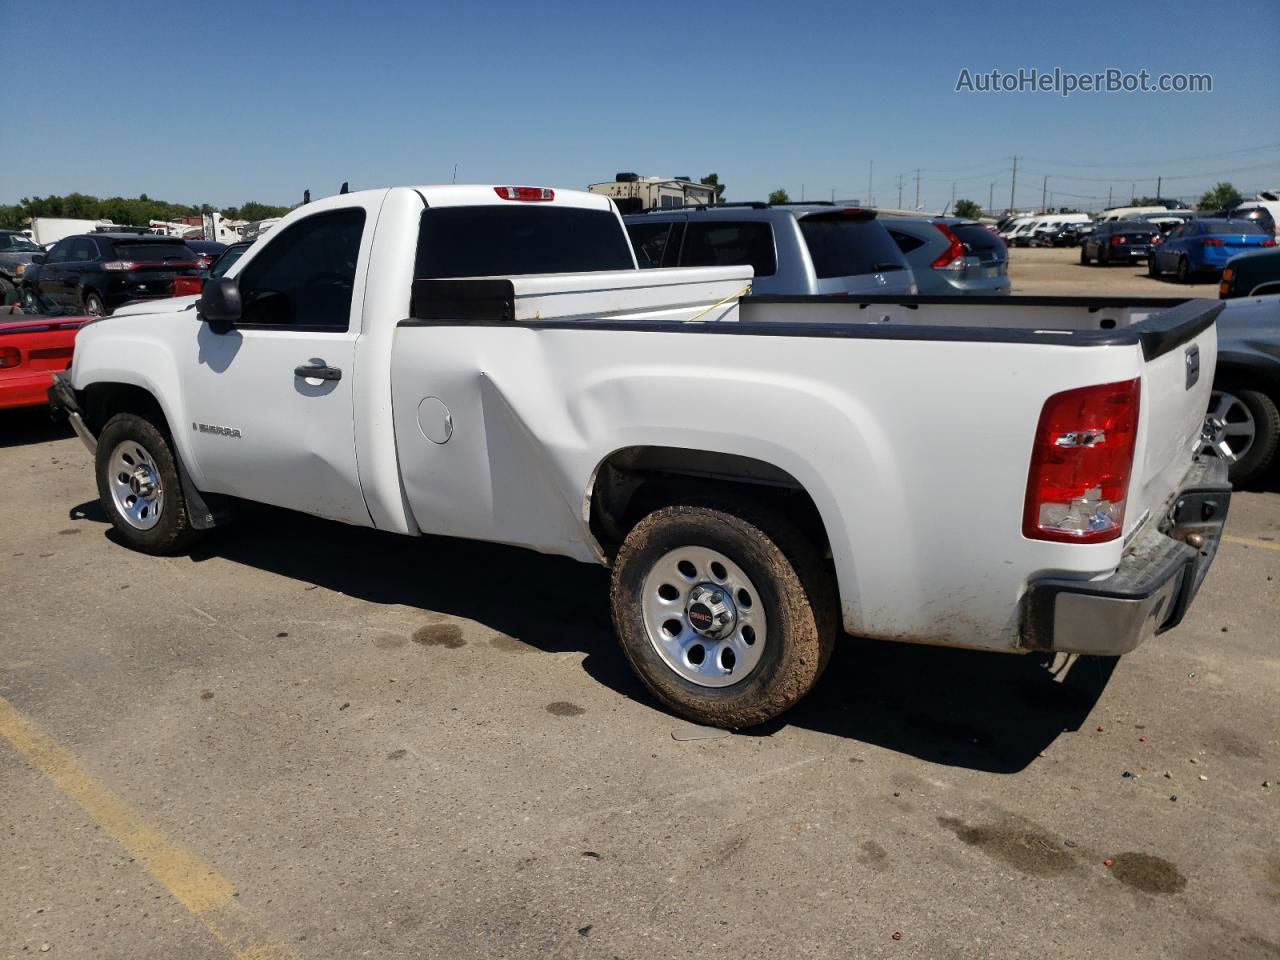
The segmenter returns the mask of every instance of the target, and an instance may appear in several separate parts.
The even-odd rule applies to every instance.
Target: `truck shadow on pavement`
[[[438,537],[414,539],[348,526],[259,505],[242,505],[235,524],[212,533],[190,555],[195,564],[216,557],[332,590],[373,604],[398,604],[473,620],[495,631],[494,649],[519,649],[519,644],[547,652],[582,652],[584,672],[602,685],[656,710],[664,710],[631,672],[614,639],[608,601],[608,573],[602,568],[504,546]],[[818,688],[782,718],[746,732],[751,736],[782,735],[788,727],[801,727],[911,755],[930,762],[996,773],[1014,773],[1026,767],[1062,732],[1079,729],[1104,688],[1116,661],[1082,658],[1054,673],[1047,657],[1019,656],[888,643],[843,637]],[[94,500],[71,510],[71,517],[105,523],[100,506]]]
[[[58,440],[73,436],[73,432],[65,421],[55,423],[45,406],[27,409],[6,410],[0,411],[0,448],[12,447]]]

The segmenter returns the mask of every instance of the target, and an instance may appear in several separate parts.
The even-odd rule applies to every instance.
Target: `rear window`
[[[565,207],[512,205],[504,206],[437,207],[425,210],[421,219],[415,273],[417,279],[460,278],[555,273],[628,270],[636,269],[626,235],[612,212]]]
[[[761,221],[732,222],[694,222],[687,224],[680,266],[712,266],[749,265],[753,267],[755,277],[773,276],[778,268],[772,228],[769,223]]]
[[[1002,241],[984,226],[972,224],[951,225],[952,231],[969,252],[983,260],[1006,259],[1007,249]],[[1064,225],[1066,227],[1075,225]]]
[[[857,219],[850,217],[811,216],[801,218],[799,223],[818,278],[853,276],[906,268],[906,264],[898,247],[884,225],[873,219]]]
[[[164,262],[172,260],[194,262],[196,257],[193,251],[183,243],[173,242],[146,243],[130,242],[116,242],[114,246],[114,255],[121,259],[137,262]]]
[[[1205,232],[1213,234],[1262,234],[1263,230],[1254,222],[1249,220],[1234,220],[1226,223],[1210,223],[1204,224]]]

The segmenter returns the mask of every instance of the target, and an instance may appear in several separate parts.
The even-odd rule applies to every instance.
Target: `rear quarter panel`
[[[652,445],[737,454],[770,463],[795,477],[817,503],[830,541],[846,629],[858,635],[1008,650],[1017,645],[1018,602],[1029,575],[1046,572],[1089,579],[1117,566],[1122,544],[1054,544],[1022,538],[1021,520],[1032,437],[1043,401],[1058,390],[1134,377],[1141,371],[1139,348],[831,339],[790,336],[548,329],[497,324],[399,327],[392,362],[395,431],[406,496],[423,532],[511,543],[588,561],[602,558],[587,526],[591,485],[600,463],[621,447]],[[417,419],[427,397],[438,398],[452,416],[453,434],[444,445],[428,441]]]

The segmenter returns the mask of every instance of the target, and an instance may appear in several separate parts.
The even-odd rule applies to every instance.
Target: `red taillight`
[[[1140,379],[1127,381],[1081,388],[1055,394],[1046,401],[1039,420],[1033,446],[1023,521],[1023,536],[1033,539],[1079,543],[1105,542],[1121,536],[1127,491],[1133,462],[1139,411]]]
[[[1277,245],[1275,240],[1268,240],[1263,240],[1260,246],[1265,247],[1273,247]]]
[[[934,269],[945,270],[959,270],[963,268],[963,260],[966,252],[964,245],[955,234],[946,224],[933,224],[948,240],[948,248],[929,265]]]
[[[21,362],[21,355],[18,349],[14,347],[0,347],[0,368],[17,367]]]
[[[132,261],[122,260],[103,262],[100,267],[105,271],[118,272],[125,272],[133,270],[137,267],[137,263]]]
[[[1122,235],[1113,235],[1110,239],[1110,243],[1113,245],[1118,245],[1124,243],[1126,238]]]
[[[1225,246],[1224,240],[1212,237],[1208,237],[1201,240],[1203,246],[1210,247],[1221,247]]]
[[[202,293],[204,283],[203,279],[197,276],[176,276],[173,281],[172,294],[174,297]]]
[[[550,201],[554,199],[554,191],[549,188],[521,186],[494,187],[495,193],[501,198],[509,200],[528,201]]]

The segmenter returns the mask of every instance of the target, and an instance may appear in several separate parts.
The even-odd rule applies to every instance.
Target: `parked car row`
[[[1005,242],[980,223],[959,218],[878,217],[876,211],[824,203],[749,203],[656,210],[623,217],[641,268],[751,264],[754,270],[752,293],[758,295],[850,294],[999,295],[1010,293]]]
[[[25,258],[14,284],[26,311],[34,313],[83,313],[94,316],[106,316],[127,302],[166,299],[178,293],[183,281],[199,281],[208,276],[210,264],[228,248],[224,244],[202,241],[187,241],[159,235],[103,232],[68,236],[56,242],[47,253],[26,249],[20,251]]]

